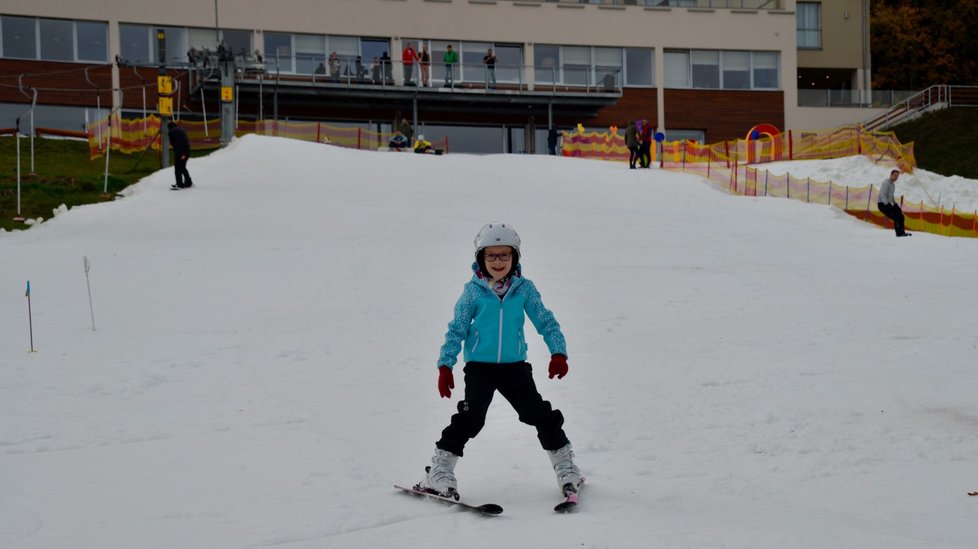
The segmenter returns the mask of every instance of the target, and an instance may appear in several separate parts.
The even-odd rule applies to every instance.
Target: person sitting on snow
[[[390,141],[388,146],[390,151],[400,151],[404,148],[409,147],[410,144],[408,140],[400,131],[396,131]]]
[[[431,142],[427,141],[423,135],[419,135],[417,140],[414,146],[414,152],[419,154],[434,153]]]

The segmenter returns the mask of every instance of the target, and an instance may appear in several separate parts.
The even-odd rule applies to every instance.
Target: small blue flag
[[[27,283],[25,296],[29,297],[30,295],[30,283],[28,279]]]

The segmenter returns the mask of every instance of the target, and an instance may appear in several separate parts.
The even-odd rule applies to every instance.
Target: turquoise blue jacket
[[[540,294],[533,283],[521,275],[520,265],[516,267],[510,288],[502,299],[491,290],[487,280],[480,276],[477,265],[473,265],[474,275],[464,287],[463,292],[455,306],[453,319],[449,324],[438,362],[439,366],[453,367],[464,342],[464,362],[508,363],[525,361],[527,348],[524,332],[524,319],[528,317],[549,348],[550,353],[567,355],[565,339],[552,312],[544,306]]]

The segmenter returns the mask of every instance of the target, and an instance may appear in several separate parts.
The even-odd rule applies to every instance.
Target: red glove
[[[446,366],[439,366],[439,372],[438,387],[439,393],[442,398],[451,398],[451,389],[455,388],[452,370]]]
[[[552,379],[556,376],[558,379],[562,379],[568,372],[568,366],[566,357],[561,354],[553,354],[549,366],[549,378]]]

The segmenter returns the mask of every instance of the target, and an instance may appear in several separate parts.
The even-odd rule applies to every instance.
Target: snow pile
[[[877,163],[868,157],[860,155],[834,160],[818,160],[768,163],[756,166],[758,170],[766,170],[775,175],[782,175],[788,173],[797,178],[810,178],[814,181],[828,182],[855,187],[873,185],[878,190],[882,181],[889,177],[890,171],[896,167],[892,162],[884,161]],[[960,211],[971,212],[978,210],[978,181],[957,176],[947,177],[918,168],[912,173],[901,174],[896,184],[896,196],[904,195],[906,201],[916,203],[922,201],[927,206],[937,207],[944,206],[948,211],[953,207]]]
[[[0,349],[0,546],[12,548],[417,547],[512,547],[965,548],[978,537],[975,464],[978,453],[974,368],[978,347],[978,308],[969,274],[978,271],[978,241],[919,234],[905,240],[823,205],[727,195],[691,174],[625,169],[622,164],[551,157],[382,154],[249,135],[212,156],[190,162],[195,188],[171,192],[172,170],[153,174],[121,201],[75,208],[27,231],[2,233]],[[397,493],[391,485],[418,481],[458,401],[437,398],[435,360],[456,299],[470,273],[472,237],[483,223],[502,220],[515,226],[523,239],[523,271],[538,287],[568,336],[570,374],[560,382],[546,378],[547,349],[538,335],[527,333],[539,389],[562,413],[589,485],[575,515],[553,514],[559,495],[547,456],[502,397],[456,469],[464,499],[503,505],[504,515],[492,519]],[[35,353],[29,353],[24,284],[30,279]],[[83,257],[89,257],[96,331],[92,331]],[[459,370],[456,396],[465,387]]]

